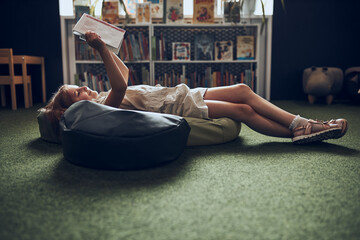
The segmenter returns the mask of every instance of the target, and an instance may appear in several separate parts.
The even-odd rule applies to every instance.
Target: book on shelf
[[[137,0],[124,0],[125,7],[129,15],[134,16],[135,16],[136,12],[136,3],[140,1]]]
[[[157,41],[156,36],[151,36],[151,53],[152,59],[153,61],[157,60]]]
[[[148,43],[149,45],[148,39],[144,34],[143,32],[140,32],[136,33],[131,33],[127,35],[122,43],[122,46],[119,53],[120,58],[124,60],[125,61],[134,61],[145,60],[149,60],[149,50]]]
[[[150,2],[146,2],[144,3],[136,3],[136,24],[149,24],[151,23],[151,19]]]
[[[224,22],[227,23],[239,23],[240,21],[240,16],[241,2],[239,1],[224,1],[224,14],[223,12]]]
[[[177,61],[190,61],[191,59],[191,44],[188,42],[173,42],[172,45],[172,60]]]
[[[241,72],[240,79],[240,83],[246,84],[247,85],[252,89],[254,90],[255,88],[255,71],[251,69],[246,69],[245,71]]]
[[[160,35],[159,44],[159,50],[160,56],[159,60],[168,60],[167,55],[166,44],[166,40],[164,35],[161,31]]]
[[[193,71],[186,74],[186,66],[182,64],[182,68],[181,72],[176,72],[175,70],[171,70],[162,74],[155,76],[155,84],[159,84],[165,86],[172,87],[177,85],[183,83],[187,85],[191,88],[202,87],[209,87],[228,86],[233,85],[238,83],[242,83],[246,84],[253,89],[255,89],[255,84],[256,80],[255,71],[252,67],[241,72],[240,75],[236,75],[227,69],[226,70],[226,65],[222,64],[219,70],[213,71],[214,69],[210,66],[200,69],[202,70],[196,69]]]
[[[101,61],[101,58],[99,53],[94,49],[89,46],[86,42],[82,41],[79,39],[75,39],[75,59],[78,60],[88,60],[93,61],[93,60],[97,61]]]
[[[150,7],[151,15],[152,18],[163,18],[164,8],[164,0],[146,0],[144,1],[149,2],[151,3]]]
[[[142,58],[140,50],[140,46],[136,36],[134,35],[136,34],[130,34],[129,37],[132,51],[133,55],[133,60],[137,61],[142,60]]]
[[[254,36],[237,36],[236,51],[236,59],[239,60],[250,60],[255,59],[254,52],[255,45],[254,44]]]
[[[168,53],[166,47],[166,41],[164,36],[163,35],[161,32],[159,37],[153,36],[151,38],[151,48],[152,60],[168,60],[168,56],[167,55]],[[147,51],[149,51],[148,48]]]
[[[214,35],[212,34],[205,33],[201,33],[199,34],[195,34],[194,39],[194,46],[195,52],[194,59],[197,60],[212,60],[214,59],[213,55],[214,49]]]
[[[119,24],[120,20],[119,15],[119,1],[112,0],[110,1],[103,1],[102,4],[102,20],[107,22],[111,24]]]
[[[233,42],[230,40],[226,41],[215,41],[214,47],[215,49],[214,56],[215,54],[215,60],[218,61],[232,61],[233,59]]]
[[[108,77],[107,75],[99,74],[94,74],[86,71],[80,74],[75,74],[75,84],[79,86],[86,86],[93,90],[100,92],[110,90],[111,88]]]
[[[209,24],[214,23],[215,1],[216,0],[194,0],[193,3],[193,23],[196,24],[203,24],[201,23]]]
[[[140,71],[137,71],[134,67],[130,65],[128,68],[129,68],[129,74],[128,85],[130,86],[144,84],[148,85],[150,81],[150,75],[149,71],[145,66],[141,66],[141,67]]]
[[[73,34],[80,36],[80,39],[85,40],[84,37],[85,34],[88,30],[96,32],[101,38],[104,42],[108,48],[108,49],[112,51],[116,54],[118,54],[126,31],[113,25],[101,20],[91,16],[87,14],[83,14],[79,21],[76,24],[73,29]]]
[[[180,24],[184,22],[183,5],[183,0],[165,0],[166,11],[165,18],[165,23],[172,24]]]

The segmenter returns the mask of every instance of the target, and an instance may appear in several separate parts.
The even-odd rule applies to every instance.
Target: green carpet
[[[360,107],[337,103],[330,106],[320,105],[311,106],[304,102],[281,101],[276,104],[292,112],[308,117],[325,120],[340,117],[348,118],[350,124],[348,134],[343,138],[305,146],[294,146],[290,140],[262,136],[244,126],[238,139],[231,143],[213,146],[187,148],[177,160],[167,165],[151,169],[138,171],[111,171],[93,170],[72,165],[63,159],[61,146],[40,140],[36,118],[38,105],[32,108],[14,111],[0,108],[0,240],[27,239],[35,240],[70,239],[123,239],[160,240],[179,239],[183,240],[210,239],[360,239],[360,127],[359,123]]]

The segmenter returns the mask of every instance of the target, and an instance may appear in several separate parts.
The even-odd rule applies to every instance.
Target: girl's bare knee
[[[245,84],[239,84],[235,85],[236,90],[235,91],[238,96],[241,103],[246,103],[247,99],[248,101],[249,99],[253,93],[253,92],[249,86]]]
[[[236,109],[236,118],[241,121],[246,121],[246,119],[248,119],[252,117],[255,113],[254,109],[250,106],[246,104],[237,104]]]
[[[238,92],[243,93],[247,93],[252,92],[251,88],[247,85],[242,83],[240,84],[235,85],[235,88],[236,86]]]

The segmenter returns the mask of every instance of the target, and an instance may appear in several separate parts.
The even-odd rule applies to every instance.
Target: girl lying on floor
[[[347,121],[343,119],[330,120],[325,122],[308,119],[290,113],[274,105],[256,94],[246,84],[239,84],[231,86],[189,89],[184,83],[173,88],[147,85],[127,86],[129,71],[123,62],[113,53],[108,50],[105,44],[95,32],[88,31],[85,36],[87,43],[99,52],[104,63],[109,79],[111,87],[111,91],[98,93],[84,86],[64,85],[60,87],[58,91],[51,99],[45,109],[53,122],[58,122],[66,109],[76,102],[82,100],[88,100],[119,108],[173,114],[185,117],[210,118],[216,118],[227,117],[244,123],[255,131],[269,136],[291,138],[293,142],[299,144],[339,138],[347,132]]]

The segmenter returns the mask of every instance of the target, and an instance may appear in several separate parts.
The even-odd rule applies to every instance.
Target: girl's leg
[[[214,100],[235,103],[247,104],[257,113],[267,119],[270,119],[286,127],[290,127],[289,126],[296,116],[276,106],[253,92],[247,85],[243,84],[238,84],[238,85],[210,88],[207,91],[204,97],[205,100]]]
[[[246,104],[233,103],[229,102],[212,100],[205,100],[206,105],[208,106],[209,116],[211,118],[229,117],[237,121],[240,121],[244,123],[252,129],[262,134],[277,137],[293,137],[293,135],[289,128],[282,125],[277,122],[267,118],[259,114],[250,106]]]
[[[229,117],[235,120],[242,121],[257,132],[272,136],[285,137],[294,137],[293,142],[304,143],[324,140],[331,138],[340,138],[347,132],[347,121],[343,119],[332,120],[327,122],[321,122],[310,120],[296,116],[274,105],[257,95],[247,86],[243,84],[234,85],[234,86],[211,88],[205,94],[204,99],[209,109],[209,115],[211,118],[222,117]]]

